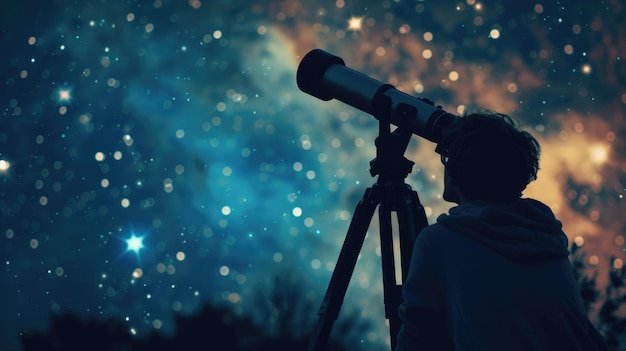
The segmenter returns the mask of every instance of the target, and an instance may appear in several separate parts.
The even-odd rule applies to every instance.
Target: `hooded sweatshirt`
[[[547,206],[533,199],[519,199],[510,203],[467,202],[449,210],[449,215],[441,215],[434,224],[423,229],[416,240],[407,278],[403,287],[404,301],[399,310],[402,325],[397,341],[396,351],[421,350],[603,350],[601,338],[589,320],[568,258],[567,239],[560,223]]]

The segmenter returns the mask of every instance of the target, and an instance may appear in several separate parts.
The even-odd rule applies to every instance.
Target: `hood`
[[[483,244],[491,249],[512,260],[519,261],[543,261],[549,259],[567,257],[569,253],[567,246],[569,241],[562,230],[562,224],[555,217],[550,208],[538,201],[531,199],[518,199],[513,202],[502,204],[483,202],[468,202],[450,209],[449,215],[443,214],[437,219],[438,223]]]

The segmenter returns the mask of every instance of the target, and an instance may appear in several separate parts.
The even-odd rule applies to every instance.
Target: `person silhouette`
[[[406,280],[403,286],[403,301],[398,311],[402,323],[394,351],[425,350],[525,350],[607,350],[606,344],[588,317],[568,257],[568,240],[559,221],[548,206],[536,200],[522,197],[522,192],[530,182],[536,179],[539,166],[540,144],[528,132],[520,130],[517,122],[507,115],[487,111],[467,115],[459,118],[444,130],[442,139],[437,148],[444,166],[444,200],[458,205],[438,217],[436,223],[423,228],[416,239]]]

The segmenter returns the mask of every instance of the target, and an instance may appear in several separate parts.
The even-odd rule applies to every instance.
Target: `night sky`
[[[267,301],[275,289],[296,289],[303,305],[313,305],[293,328],[305,332],[313,325],[354,209],[365,189],[376,181],[369,175],[369,162],[375,155],[376,119],[339,101],[324,102],[298,90],[294,74],[303,55],[317,47],[341,56],[350,67],[415,96],[428,97],[454,115],[486,108],[513,116],[542,144],[541,172],[524,195],[546,202],[563,222],[570,240],[584,245],[590,265],[606,271],[612,255],[618,269],[625,259],[626,203],[626,5],[623,0],[543,2],[397,0],[383,1],[242,1],[228,0],[82,1],[8,1],[0,13],[0,259],[0,344],[3,350],[18,350],[20,333],[46,329],[50,313],[71,311],[85,318],[118,318],[138,337],[156,329],[171,334],[174,313],[190,314],[206,303],[229,307],[273,329],[278,318]],[[372,322],[372,329],[352,337],[373,349],[383,349],[388,340],[383,314],[379,243],[373,222],[341,313]],[[406,181],[418,191],[430,223],[452,206],[441,199],[443,167],[432,143],[414,136],[405,156],[416,163]]]

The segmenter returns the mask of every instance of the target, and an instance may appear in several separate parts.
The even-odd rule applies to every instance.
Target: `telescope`
[[[425,98],[417,98],[400,91],[390,84],[386,84],[345,66],[343,59],[320,49],[314,49],[304,56],[297,70],[297,86],[304,92],[325,101],[329,101],[334,98],[369,114],[380,120],[383,114],[391,124],[408,129],[414,134],[436,143],[441,141],[442,131],[459,117],[445,111],[430,100]]]
[[[406,280],[413,244],[417,236],[428,224],[424,209],[420,203],[418,195],[404,180],[411,170],[413,162],[403,156],[411,136],[415,134],[437,144],[435,151],[443,154],[443,147],[440,143],[444,129],[459,118],[447,112],[427,99],[414,97],[347,67],[341,58],[316,48],[304,56],[297,70],[297,83],[300,90],[325,101],[336,99],[374,116],[379,122],[379,134],[375,141],[377,157],[370,162],[370,175],[379,177],[377,182],[365,191],[363,198],[358,202],[336,265],[322,303],[318,312],[319,320],[309,344],[307,351],[322,351],[328,339],[334,322],[337,318],[364,240],[376,208],[380,207],[378,211],[382,266],[385,315],[389,323],[391,346],[394,350],[401,323],[398,312],[402,297],[402,282]],[[396,237],[400,245],[399,257],[395,257],[394,243]],[[399,232],[394,237],[393,211]],[[391,124],[398,127],[391,133]],[[400,273],[402,279],[398,281],[396,273]]]

